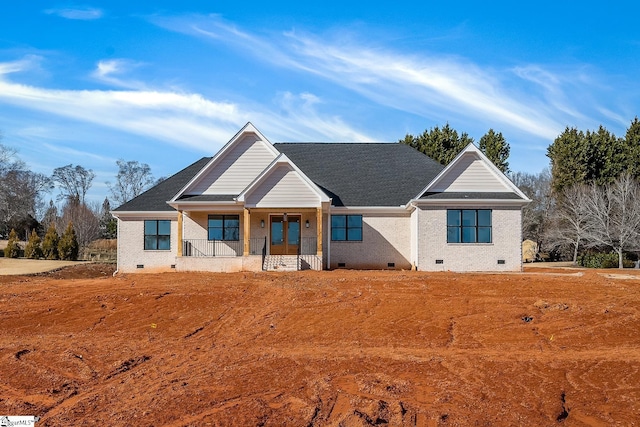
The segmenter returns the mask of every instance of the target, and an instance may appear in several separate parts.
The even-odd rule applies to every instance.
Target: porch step
[[[263,269],[267,271],[295,271],[300,270],[300,261],[298,256],[294,255],[266,255],[264,261]]]

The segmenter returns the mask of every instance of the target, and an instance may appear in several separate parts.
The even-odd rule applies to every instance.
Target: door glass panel
[[[292,222],[291,219],[288,223],[288,231],[287,240],[289,245],[298,245],[300,234],[300,219],[294,219]]]
[[[283,224],[282,220],[273,218],[271,225],[271,245],[282,245],[284,241],[283,231]]]

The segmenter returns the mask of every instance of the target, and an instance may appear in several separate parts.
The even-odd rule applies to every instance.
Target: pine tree
[[[55,224],[52,223],[49,228],[44,238],[42,245],[43,257],[50,260],[54,260],[59,259],[58,252],[59,235],[56,230]]]
[[[70,221],[65,231],[60,238],[58,245],[58,252],[60,260],[67,260],[74,261],[78,259],[79,247],[75,231],[73,227],[73,223]]]
[[[407,134],[403,139],[398,142],[409,145],[437,161],[443,165],[450,163],[468,144],[473,142],[473,138],[469,137],[464,131],[461,135],[447,123],[442,129],[437,126],[429,130],[425,130],[422,134],[417,137]]]
[[[585,136],[586,162],[585,166],[586,170],[586,183],[589,184],[603,185],[613,183],[623,172],[625,168],[627,160],[626,144],[624,140],[617,137],[601,125],[596,132],[586,131]]]
[[[479,148],[496,167],[504,173],[509,173],[509,166],[508,159],[510,152],[510,146],[500,132],[496,133],[493,129],[490,129],[479,141]]]
[[[100,225],[101,237],[105,239],[112,239],[116,238],[117,232],[117,222],[115,218],[111,215],[110,210],[111,212],[110,203],[107,197],[105,199],[102,206],[100,221]]]
[[[4,256],[7,258],[19,258],[20,247],[18,243],[18,237],[15,229],[12,229],[9,235],[8,243],[4,250]]]
[[[626,150],[628,154],[625,165],[629,173],[636,179],[640,179],[640,122],[637,116],[636,116],[627,130],[625,137]]]
[[[41,246],[41,240],[37,233],[36,233],[35,229],[33,229],[29,238],[29,240],[25,248],[25,257],[31,259],[37,259],[41,258],[43,254]]]
[[[557,194],[561,194],[563,188],[578,184],[586,183],[587,173],[587,150],[585,136],[583,132],[573,128],[566,127],[562,134],[561,133],[547,149],[547,155],[550,159],[551,164],[552,184],[552,188]]]

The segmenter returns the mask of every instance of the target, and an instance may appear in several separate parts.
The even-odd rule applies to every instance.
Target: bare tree
[[[609,246],[618,254],[619,268],[623,268],[623,252],[638,249],[640,244],[640,185],[626,172],[612,183],[601,187],[592,185],[587,200],[587,208],[590,213],[587,225],[587,238],[597,244]]]
[[[74,166],[71,164],[54,169],[52,177],[53,181],[58,184],[58,187],[62,190],[61,198],[76,199],[82,204],[84,204],[86,194],[91,186],[96,174],[90,169],[86,169],[80,165]]]
[[[573,250],[573,262],[576,263],[579,249],[581,244],[586,243],[585,239],[589,236],[588,227],[591,214],[588,207],[591,188],[585,185],[577,184],[570,187],[564,187],[562,191],[550,224],[546,232],[546,239],[549,245],[553,247],[560,247],[571,246]]]
[[[20,223],[30,218],[35,218],[42,202],[41,196],[52,188],[51,180],[44,175],[27,170],[25,163],[18,158],[16,150],[0,144],[0,233],[5,233],[12,228],[18,229]]]
[[[87,206],[87,204],[80,203],[77,198],[68,199],[62,210],[62,216],[58,219],[57,230],[63,230],[72,222],[81,251],[93,241],[99,238],[101,234],[99,215],[100,207],[98,203],[93,206]]]
[[[555,202],[551,192],[551,175],[548,169],[546,168],[537,174],[518,172],[510,174],[510,179],[533,201],[523,208],[522,215],[522,231],[524,239],[529,239],[536,242],[539,248],[547,247],[545,240],[553,211]]]
[[[13,148],[4,145],[0,143],[0,176],[6,175],[9,171],[16,170],[24,170],[25,166],[24,162],[17,157],[17,151]],[[1,134],[0,139],[1,141]]]
[[[106,182],[111,191],[111,195],[118,206],[122,205],[135,197],[140,195],[147,189],[152,186],[155,182],[151,173],[151,169],[148,164],[139,162],[135,160],[126,161],[121,159],[116,162],[118,166],[118,175],[116,175],[116,181],[112,186],[110,182]]]

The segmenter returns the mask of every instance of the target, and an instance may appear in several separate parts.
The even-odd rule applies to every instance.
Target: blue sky
[[[600,124],[621,137],[640,109],[640,28],[636,21],[640,7],[637,2],[597,2],[541,1],[528,3],[459,1],[331,2],[156,1],[150,2],[115,1],[78,3],[35,2],[5,2],[0,13],[0,128],[4,144],[18,149],[20,157],[35,171],[50,175],[54,168],[71,163],[93,169],[97,176],[87,198],[99,202],[109,193],[105,182],[115,180],[117,158],[148,163],[156,177],[171,175],[201,157],[213,155],[249,120],[272,141],[358,141],[391,142],[445,123],[477,140],[490,128],[502,132],[511,146],[510,167],[516,171],[537,172],[548,165],[545,149],[566,126],[595,130]]]

